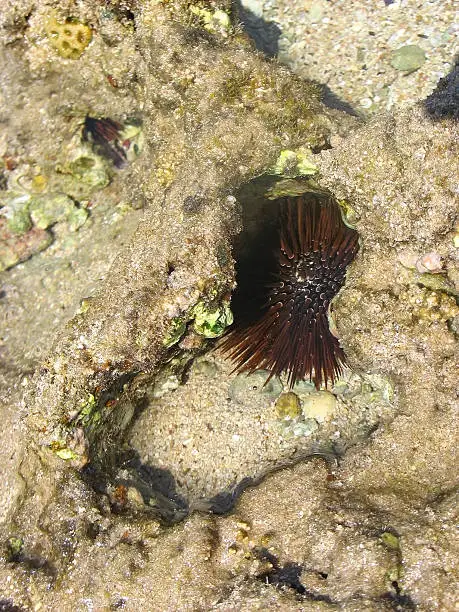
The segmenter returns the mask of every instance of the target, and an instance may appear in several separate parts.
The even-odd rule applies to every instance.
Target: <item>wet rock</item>
[[[294,386],[292,390],[299,395],[306,395],[310,393],[315,390],[315,384],[309,381],[301,380],[300,381],[296,381]]]
[[[154,397],[154,380],[175,359],[190,359],[205,346],[185,342],[197,303],[203,305],[205,331],[216,323],[206,317],[226,304],[234,283],[231,241],[240,226],[239,209],[231,192],[275,164],[281,151],[316,150],[329,145],[332,132],[346,133],[349,122],[320,106],[318,90],[250,52],[222,15],[230,4],[215,2],[205,13],[175,2],[130,4],[108,46],[97,34],[76,62],[56,62],[42,43],[48,5],[23,2],[1,14],[9,43],[3,50],[8,57],[2,110],[10,119],[5,126],[13,151],[41,158],[52,183],[62,179],[54,169],[57,165],[74,187],[87,162],[71,167],[63,146],[77,129],[72,116],[78,99],[80,122],[90,109],[97,116],[128,116],[135,110],[145,117],[145,151],[105,193],[110,202],[146,202],[145,214],[135,234],[118,232],[119,254],[109,273],[104,266],[90,288],[92,295],[58,335],[35,378],[22,377],[25,360],[7,364],[8,386],[17,402],[19,384],[29,389],[25,403],[8,406],[1,416],[13,435],[2,455],[3,542],[14,536],[24,541],[22,562],[0,562],[2,597],[23,608],[128,607],[148,609],[153,599],[160,608],[269,607],[297,610],[307,607],[382,610],[396,606],[449,609],[454,594],[450,493],[454,489],[456,438],[453,404],[457,369],[448,301],[421,288],[446,295],[452,275],[451,240],[455,177],[452,131],[446,122],[431,125],[418,109],[376,119],[313,158],[321,179],[353,214],[364,247],[349,274],[348,283],[334,304],[339,334],[355,374],[336,386],[336,411],[333,419],[297,418],[304,431],[292,441],[278,432],[274,401],[283,390],[278,379],[263,387],[267,373],[229,393],[231,375],[223,370],[204,388],[202,371],[186,387],[178,373],[162,398]],[[107,481],[136,416],[149,460],[173,461],[178,486],[194,493],[242,491],[240,476],[254,476],[231,517],[195,514],[174,527],[161,527],[160,494],[144,498],[133,485],[113,489]],[[440,286],[419,288],[421,274],[403,274],[394,245],[408,245],[415,253],[445,252],[445,282]],[[83,2],[76,7],[75,20],[98,26],[101,7]],[[329,466],[317,461],[281,469],[284,463],[327,449]],[[420,317],[408,297],[420,292],[430,313],[439,306],[440,317]],[[400,547],[388,545],[387,532],[399,540]],[[51,296],[45,308],[58,310]],[[338,467],[330,458],[343,454]]]
[[[229,391],[230,396],[236,403],[244,404],[252,394],[260,395],[270,401],[276,398],[282,391],[282,385],[278,377],[273,377],[266,383],[269,376],[269,372],[262,370],[258,370],[250,374],[242,373],[236,376],[230,386]]]
[[[306,419],[294,424],[292,428],[292,432],[294,436],[303,436],[305,437],[310,436],[317,431],[319,427],[316,419]]]

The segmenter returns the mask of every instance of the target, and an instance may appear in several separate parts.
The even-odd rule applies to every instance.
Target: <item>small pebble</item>
[[[349,388],[349,386],[347,382],[343,380],[338,380],[334,385],[332,389],[333,394],[336,395],[344,395]]]
[[[303,413],[307,419],[315,419],[319,424],[331,418],[335,411],[336,405],[336,399],[329,391],[318,391],[320,392],[313,393],[306,397],[303,402]]]
[[[425,52],[417,45],[405,45],[392,52],[391,65],[397,70],[411,72],[420,68],[424,63],[426,59]]]
[[[437,274],[443,272],[443,262],[442,258],[438,253],[434,252],[430,252],[418,259],[416,263],[416,267],[418,272],[423,273],[430,273]]]
[[[168,376],[160,376],[155,382],[153,389],[153,397],[158,398],[162,397],[169,392],[177,389],[180,385],[180,381],[175,374],[172,374]]]
[[[371,107],[373,103],[372,99],[367,97],[360,100],[360,106],[363,108],[367,109]]]
[[[312,4],[309,10],[309,17],[311,21],[311,22],[316,23],[322,20],[323,16],[324,16],[325,8],[320,0],[318,0]]]
[[[455,248],[459,248],[459,231],[457,231],[453,237],[453,244]]]
[[[412,269],[416,268],[416,263],[420,256],[411,250],[407,249],[399,252],[398,257],[399,261],[405,268]]]
[[[134,506],[140,507],[144,507],[144,502],[143,498],[141,494],[138,490],[137,488],[131,486],[127,490],[127,501],[131,503]]]
[[[263,15],[263,2],[260,0],[244,0],[243,4],[244,8],[248,10],[254,15],[257,17],[261,18]]]
[[[283,393],[277,400],[275,405],[277,414],[280,418],[286,418],[293,419],[297,417],[301,414],[301,406],[300,401],[297,395],[291,391],[287,393]]]

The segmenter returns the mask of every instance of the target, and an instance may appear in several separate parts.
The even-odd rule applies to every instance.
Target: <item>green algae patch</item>
[[[31,198],[29,194],[12,191],[6,193],[1,199],[2,208],[0,210],[0,214],[5,217],[8,230],[16,234],[24,234],[32,228],[32,223],[29,212],[29,206]]]
[[[92,423],[97,424],[100,420],[100,414],[97,410],[97,404],[95,396],[93,394],[89,394],[86,398],[82,400],[80,404],[81,408],[77,417],[74,422],[75,425],[81,425],[85,427]]]
[[[390,532],[383,532],[381,535],[381,540],[384,545],[388,548],[392,550],[400,550],[400,544],[399,539],[397,536]]]
[[[120,142],[123,143],[123,148],[126,154],[126,158],[128,162],[134,161],[141,153],[144,147],[145,138],[141,123],[134,119],[125,122],[119,138]]]
[[[227,36],[231,31],[231,21],[229,15],[224,11],[219,9],[212,11],[200,7],[193,4],[190,8],[190,12],[199,18],[205,30],[213,34],[217,33],[223,36]]]
[[[212,3],[205,0],[194,0],[190,2],[187,0],[161,0],[161,4],[166,8],[173,19],[180,22],[187,28],[202,29],[214,36],[219,36],[223,38],[228,38],[233,32],[230,14],[231,6],[228,2],[220,3]]]
[[[65,461],[70,461],[78,459],[79,457],[75,452],[68,448],[64,447],[65,448],[61,448],[54,451],[57,456],[61,459]]]
[[[433,291],[437,291],[449,295],[456,297],[459,297],[458,293],[455,289],[453,284],[449,280],[449,279],[439,274],[418,273],[414,272],[412,279],[412,284],[417,284]]]
[[[110,177],[105,160],[100,156],[94,153],[89,145],[83,144],[75,149],[72,153],[71,158],[65,166],[59,170],[64,174],[70,174],[73,178],[87,186],[91,190],[100,190],[107,186],[110,182]]]
[[[199,335],[209,339],[219,337],[229,325],[233,324],[233,314],[227,301],[217,306],[209,306],[208,302],[200,301],[182,316],[174,317],[170,322],[168,330],[163,341],[163,345],[168,348],[176,344],[186,332],[187,324],[193,320],[193,330]],[[215,298],[216,290],[211,291],[210,299]]]
[[[288,178],[283,178],[272,185],[265,193],[266,198],[270,200],[276,200],[282,197],[290,196],[291,197],[299,196],[305,193],[309,188],[308,184],[305,180]]]
[[[69,196],[59,193],[36,195],[25,193],[20,193],[12,191],[3,196],[3,206],[0,210],[0,214],[6,218],[8,230],[19,235],[25,234],[33,227],[43,230],[58,222],[67,222],[70,230],[76,232],[86,221],[88,213],[85,209],[77,207],[75,203]]]
[[[298,175],[291,177],[280,175],[280,178],[270,185],[268,189],[264,192],[264,196],[269,200],[275,200],[284,197],[295,197],[300,196],[306,193],[314,193],[320,195],[330,195],[327,190],[322,188],[312,176]],[[276,176],[270,176],[276,180]]]
[[[215,308],[208,307],[200,301],[193,310],[194,322],[194,330],[199,334],[207,338],[215,338],[221,335],[228,326],[232,324],[233,320],[233,315],[228,303],[226,302]]]
[[[168,348],[176,344],[184,334],[186,330],[186,320],[182,317],[176,317],[171,320],[169,328],[167,332],[166,336],[163,341],[164,346]]]
[[[24,547],[24,540],[20,537],[13,536],[7,539],[7,545],[8,557],[12,562],[19,557],[23,551]]]
[[[341,216],[346,226],[353,228],[355,228],[355,224],[358,219],[358,215],[352,205],[345,199],[337,200],[341,211]]]
[[[309,176],[316,174],[318,170],[317,166],[312,161],[312,151],[305,148],[301,148],[296,151],[287,149],[281,151],[271,171],[274,174],[286,177]]]
[[[59,439],[52,442],[49,447],[50,449],[56,456],[65,461],[71,461],[79,459],[79,455],[74,451],[68,447],[65,441],[61,439]]]
[[[69,228],[75,231],[84,224],[87,218],[88,214],[85,209],[78,209],[72,199],[66,195],[62,194],[50,194],[41,196],[33,196],[30,201],[29,206],[30,216],[34,225],[40,229],[45,229],[57,222],[64,221],[68,222]]]

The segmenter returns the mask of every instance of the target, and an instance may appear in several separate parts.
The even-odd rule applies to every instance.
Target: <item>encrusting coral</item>
[[[50,43],[57,51],[60,56],[66,59],[78,59],[83,53],[91,41],[92,37],[92,33],[90,27],[75,20],[68,19],[65,23],[59,23],[56,19],[51,18],[46,25],[46,31],[48,35]]]

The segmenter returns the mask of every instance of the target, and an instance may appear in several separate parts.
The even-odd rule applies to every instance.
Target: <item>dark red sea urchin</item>
[[[287,371],[290,388],[298,381],[307,377],[319,388],[322,382],[334,381],[342,371],[345,355],[337,339],[329,329],[327,313],[330,302],[345,282],[346,268],[358,251],[358,233],[344,224],[339,207],[335,200],[329,194],[309,194],[294,198],[285,198],[280,201],[280,248],[276,256],[277,261],[271,284],[265,286],[265,303],[257,319],[233,328],[223,341],[220,347],[237,363],[236,370],[251,372],[259,368],[270,370],[270,377]]]
[[[126,153],[120,144],[119,140],[123,129],[123,125],[109,118],[93,118],[88,115],[85,119],[83,129],[83,139],[86,141],[92,141],[102,155],[113,162],[116,168],[122,168],[126,162]]]

